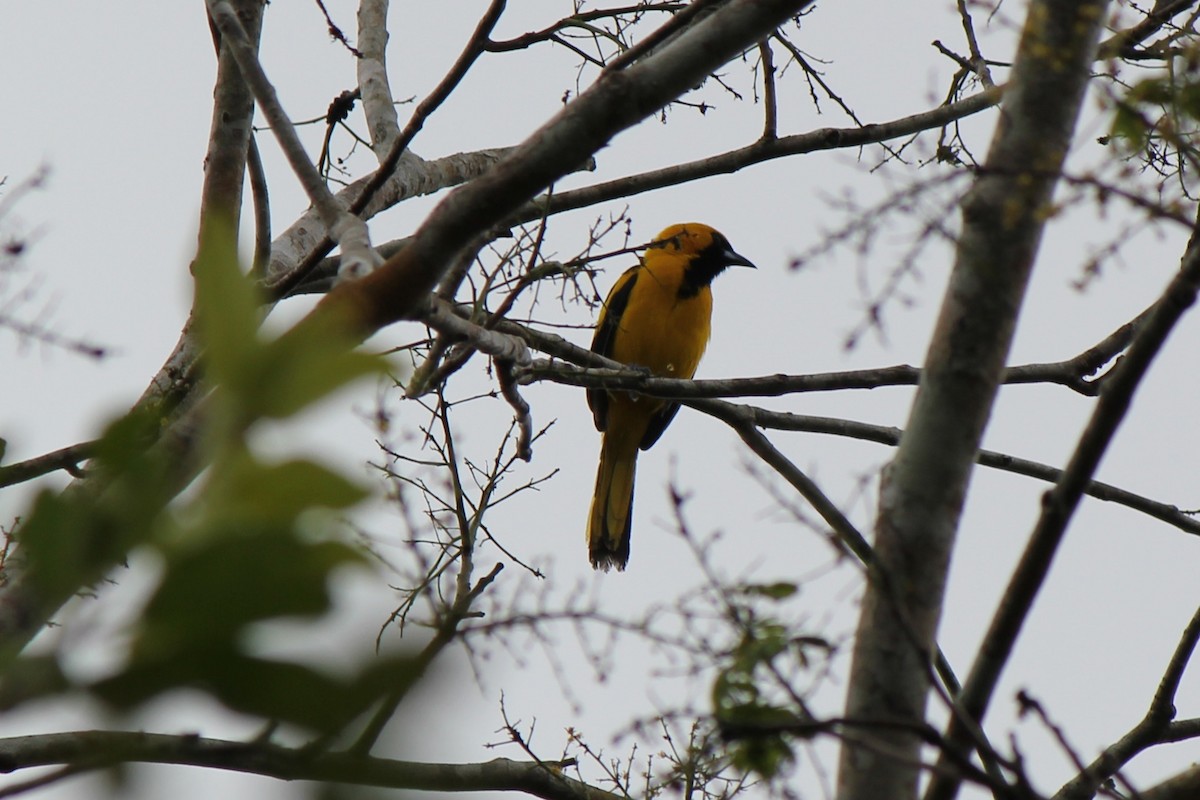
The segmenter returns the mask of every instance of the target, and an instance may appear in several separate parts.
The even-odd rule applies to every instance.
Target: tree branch
[[[937,128],[996,106],[1002,97],[1003,87],[996,87],[954,103],[943,105],[925,112],[881,123],[873,123],[851,128],[823,128],[805,133],[772,139],[762,138],[747,146],[710,157],[641,173],[579,189],[539,197],[519,209],[504,221],[505,226],[540,218],[546,214],[555,214],[721,174],[730,174],[748,166],[783,157],[833,149],[854,148],[886,141]]]
[[[208,0],[209,11],[222,36],[223,46],[227,45],[237,62],[243,77],[250,87],[292,169],[328,231],[342,248],[344,274],[366,274],[382,263],[381,257],[373,250],[365,221],[347,210],[330,191],[303,146],[273,87],[258,60],[256,50],[227,0]]]
[[[1200,640],[1200,609],[1196,610],[1185,629],[1164,673],[1157,690],[1143,719],[1118,741],[1109,747],[1082,772],[1066,784],[1053,796],[1052,800],[1087,800],[1093,797],[1104,781],[1112,777],[1118,770],[1139,753],[1152,746],[1163,742],[1176,713],[1174,702],[1182,675]]]
[[[450,764],[426,763],[377,758],[345,752],[316,753],[265,742],[241,742],[193,736],[111,731],[79,731],[0,739],[0,770],[7,772],[48,765],[66,765],[81,769],[99,769],[123,763],[173,764],[237,771],[285,780],[306,780],[390,788],[449,792],[516,791],[547,800],[625,800],[615,795],[564,775],[561,770],[573,762],[519,762],[503,758],[481,763]]]
[[[199,229],[201,241],[214,223],[228,231],[237,232],[240,218],[248,146],[251,137],[254,99],[242,75],[230,44],[220,34],[211,15],[209,20],[219,57],[211,126],[205,161],[205,176],[201,194]],[[236,16],[250,46],[257,47],[266,0],[237,0]]]
[[[880,570],[887,576],[887,592],[875,580],[867,583],[850,669],[845,716],[924,722],[929,686],[926,670],[940,618],[948,568],[970,476],[998,388],[1056,181],[1073,133],[1106,9],[1106,0],[1034,1],[1030,5],[1003,106],[1003,115],[983,169],[962,205],[963,231],[905,434],[881,485],[874,547]],[[879,732],[878,744],[902,755],[883,759],[870,749],[847,746],[841,751],[838,780],[839,800],[914,797],[918,791],[920,739],[900,729]],[[944,777],[935,773],[933,786]]]
[[[373,151],[381,162],[385,159],[399,133],[399,123],[387,74],[386,61],[386,51],[389,35],[387,24],[389,0],[360,0],[357,18],[358,30],[358,44],[361,54],[357,61],[357,78],[365,116],[371,136]]]
[[[1154,786],[1140,792],[1140,800],[1192,800],[1200,795],[1200,764],[1194,764],[1182,772]]]
[[[978,722],[983,719],[996,685],[1066,531],[1067,525],[1099,462],[1128,411],[1136,389],[1182,314],[1195,302],[1200,285],[1200,220],[1177,273],[1136,333],[1125,356],[1106,381],[1099,400],[1057,485],[1043,498],[1042,511],[985,636],[963,690],[962,702]],[[929,800],[949,800],[957,786],[952,779],[937,775],[930,789]],[[962,732],[952,721],[945,736],[950,747],[962,741]]]
[[[370,276],[340,286],[324,298],[318,310],[352,322],[359,336],[368,334],[391,322],[411,316],[464,244],[480,231],[501,223],[534,194],[592,157],[611,137],[657,111],[663,105],[688,90],[715,67],[737,56],[812,0],[734,0],[643,59],[619,71],[604,71],[594,84],[564,108],[486,175],[448,195],[431,213],[407,247]]]
[[[942,126],[993,107],[999,102],[1002,90],[998,88],[926,112],[886,122],[851,128],[824,128],[801,134],[769,140],[760,140],[750,145],[705,158],[633,175],[575,190],[540,196],[526,204],[496,227],[502,229],[571,210],[587,207],[665,187],[678,185],[720,174],[731,174],[749,166],[780,158],[830,149],[861,147],[866,144],[879,143]],[[336,273],[340,257],[334,256],[320,262],[312,271],[318,282],[297,291],[320,291],[329,284],[324,278]],[[379,245],[379,250],[398,243]]]
[[[88,441],[64,448],[14,464],[0,466],[0,488],[24,482],[61,469],[78,478],[83,474],[79,467],[82,462],[92,457],[95,451],[96,441]]]

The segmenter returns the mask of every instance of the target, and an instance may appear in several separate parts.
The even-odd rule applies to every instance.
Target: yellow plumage
[[[711,280],[729,265],[754,266],[733,250],[724,236],[705,224],[687,223],[667,228],[648,246],[641,263],[622,275],[610,293],[597,324],[592,350],[622,363],[647,369],[656,376],[691,379],[709,341],[712,309]],[[623,570],[629,558],[632,506],[637,454],[657,441],[679,408],[677,403],[630,393],[598,389],[587,392],[597,429],[604,433],[588,529],[589,557],[594,568]]]

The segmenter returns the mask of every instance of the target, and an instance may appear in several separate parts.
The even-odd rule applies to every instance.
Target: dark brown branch
[[[71,446],[21,462],[0,467],[0,488],[24,482],[61,469],[66,471],[74,477],[78,477],[82,475],[79,465],[94,455],[97,442],[89,441]]]
[[[934,130],[997,105],[1002,95],[1002,88],[993,88],[959,101],[917,114],[881,123],[869,123],[860,127],[819,129],[805,133],[768,140],[760,140],[748,146],[711,157],[638,174],[534,200],[507,219],[505,225],[512,225],[538,218],[546,213],[555,214],[720,174],[730,174],[751,165],[779,158],[831,149],[853,148],[880,143],[928,130]]]
[[[1056,793],[1052,800],[1086,800],[1095,796],[1097,789],[1135,756],[1150,747],[1164,742],[1179,740],[1164,738],[1174,733],[1169,726],[1176,714],[1174,702],[1182,675],[1194,652],[1200,637],[1200,608],[1191,618],[1170,660],[1150,705],[1143,719]]]
[[[248,144],[248,156],[247,163],[254,209],[255,233],[254,248],[251,266],[251,274],[257,278],[264,275],[270,260],[272,239],[272,233],[270,213],[269,190],[264,167],[255,138],[251,137]]]
[[[1160,30],[1177,14],[1195,4],[1197,0],[1171,0],[1167,2],[1156,2],[1154,11],[1139,23],[1128,29],[1116,33],[1101,43],[1098,52],[1098,59],[1111,58],[1122,55]]]
[[[344,752],[313,753],[266,742],[242,742],[183,735],[106,731],[80,731],[0,739],[0,771],[9,772],[40,766],[63,765],[84,769],[98,769],[125,763],[159,763],[212,768],[253,774],[285,780],[305,780],[389,788],[449,792],[506,791],[520,792],[546,800],[624,800],[618,796],[561,774],[562,763],[552,762],[533,763],[499,759],[481,763],[453,764],[426,763],[377,758]]]
[[[985,87],[991,87],[995,84],[988,68],[988,63],[981,52],[975,32],[972,18],[966,0],[958,0],[957,6],[971,56],[970,61],[965,66],[977,75]]]
[[[576,27],[583,27],[588,23],[633,14],[643,14],[650,11],[677,12],[687,7],[688,3],[678,2],[665,2],[661,3],[640,3],[631,6],[583,11],[561,19],[544,28],[504,40],[488,40],[483,48],[489,52],[507,52],[528,48],[536,44],[549,41],[558,41],[557,34]]]
[[[519,372],[522,383],[546,379],[565,384],[593,388],[601,386],[611,389],[634,390],[660,397],[677,398],[776,396],[811,392],[856,389],[874,389],[891,386],[916,386],[921,376],[920,368],[904,365],[829,373],[802,375],[781,374],[743,378],[687,380],[661,378],[625,368],[597,368],[580,370],[552,361],[536,360]],[[1067,361],[1014,366],[1006,371],[1003,382],[1007,384],[1049,383],[1063,385],[1090,397],[1099,392],[1084,376],[1094,370],[1076,357]],[[1083,356],[1090,358],[1091,351]]]
[[[604,147],[615,134],[638,123],[687,90],[716,67],[744,51],[792,15],[810,4],[812,0],[733,0],[646,57],[621,71],[605,71],[598,80],[493,168],[468,186],[453,191],[432,211],[406,248],[364,279],[341,284],[318,305],[317,317],[333,317],[351,324],[356,335],[367,335],[392,322],[412,316],[463,246],[477,234],[510,218],[518,207]]]
[[[1194,764],[1178,774],[1156,785],[1140,792],[1140,800],[1193,800],[1200,795],[1200,765]]]
[[[772,141],[778,139],[778,114],[776,84],[776,70],[769,40],[759,44],[759,50],[763,84],[764,127],[761,139],[765,141]]]
[[[750,166],[780,158],[828,149],[853,148],[911,135],[926,130],[936,130],[945,125],[991,108],[999,102],[1001,89],[994,89],[905,118],[853,128],[825,128],[791,136],[758,141],[753,144],[706,158],[632,175],[587,187],[537,198],[524,206],[496,227],[500,230],[555,214],[599,204],[620,198],[723,174],[730,174]],[[272,295],[310,293],[327,291],[340,264],[340,256],[314,260],[312,268],[298,271],[304,276],[286,287],[286,291],[273,287]],[[396,254],[410,239],[380,244],[377,249],[387,257]]]

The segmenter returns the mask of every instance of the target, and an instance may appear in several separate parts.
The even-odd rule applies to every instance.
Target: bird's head
[[[700,223],[683,223],[666,227],[647,247],[646,259],[653,260],[656,253],[685,257],[688,261],[685,282],[692,285],[694,291],[707,285],[721,272],[729,266],[743,266],[755,268],[754,264],[734,250],[725,236],[711,227]]]

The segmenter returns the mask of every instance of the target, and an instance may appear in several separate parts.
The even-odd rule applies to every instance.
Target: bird
[[[683,222],[666,228],[647,245],[639,264],[622,273],[602,306],[591,347],[593,352],[657,376],[689,380],[693,376],[710,339],[712,306],[711,281],[729,266],[755,267],[748,259],[734,251],[726,237],[708,225]],[[596,388],[586,391],[596,428],[602,433],[600,457],[588,524],[589,559],[594,569],[624,571],[629,558],[637,451],[648,449],[657,442],[678,411],[679,403],[630,392]]]

